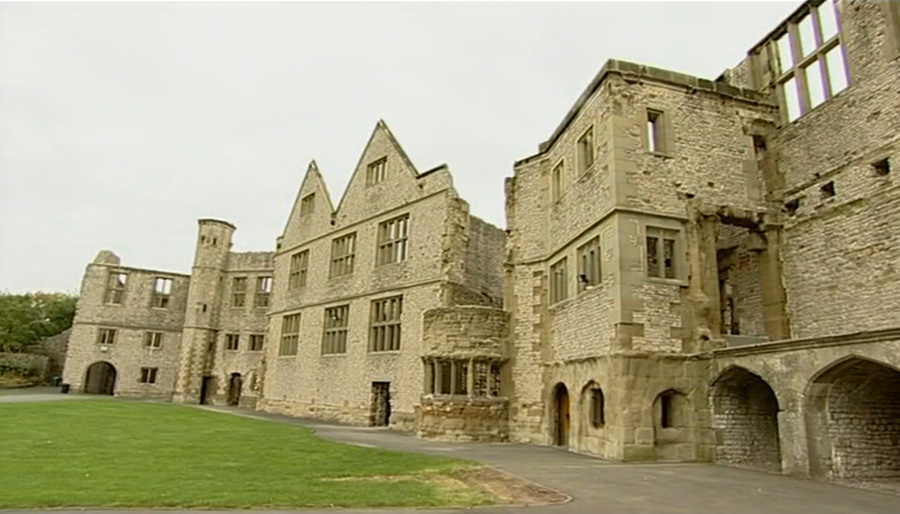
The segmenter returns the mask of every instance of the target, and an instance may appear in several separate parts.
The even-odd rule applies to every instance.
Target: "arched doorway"
[[[102,361],[98,361],[89,366],[86,372],[84,384],[84,393],[89,394],[94,394],[113,395],[114,391],[117,372],[114,366],[108,362]]]
[[[761,377],[743,368],[732,367],[720,375],[715,381],[712,389],[713,425],[717,435],[716,458],[717,463],[769,471],[780,472],[782,468],[778,424],[779,405],[773,390]]]
[[[812,379],[806,394],[806,421],[809,452],[810,473],[813,477],[841,480],[900,483],[900,417],[900,371],[878,362],[854,356],[843,359],[824,369]]]
[[[228,405],[236,406],[239,405],[242,385],[242,376],[238,373],[232,373],[230,379],[229,384],[227,401]]]
[[[554,394],[554,408],[555,412],[554,433],[554,443],[558,446],[568,446],[569,441],[570,423],[570,401],[568,391],[564,384],[560,383],[555,387]]]

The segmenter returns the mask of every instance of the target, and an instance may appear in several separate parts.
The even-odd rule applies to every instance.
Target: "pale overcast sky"
[[[504,227],[503,178],[512,175],[512,162],[536,152],[608,57],[629,60],[713,79],[743,58],[747,51],[801,3],[789,2],[625,3],[250,3],[152,4],[0,3],[0,291],[77,290],[86,264],[103,248],[115,251],[126,265],[183,272],[191,269],[197,218],[216,217],[236,223],[234,251],[273,250],[309,161],[314,158],[337,202],[377,120],[383,118],[420,171],[448,162],[457,188],[475,215]]]

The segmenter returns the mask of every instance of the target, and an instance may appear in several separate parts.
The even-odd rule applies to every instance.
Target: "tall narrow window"
[[[354,266],[355,246],[356,232],[337,238],[332,241],[330,276],[332,278],[350,274],[353,272]]]
[[[257,286],[255,294],[254,303],[255,307],[269,307],[269,301],[272,288],[272,277],[269,276],[265,277],[257,277]]]
[[[402,296],[387,298],[373,301],[371,306],[369,350],[373,352],[400,350],[401,336]]]
[[[225,349],[228,351],[237,351],[239,348],[239,341],[240,337],[239,334],[226,334],[226,345]]]
[[[311,193],[301,198],[300,211],[300,216],[306,216],[314,212],[315,202],[315,193]]]
[[[647,272],[649,277],[673,279],[677,278],[677,242],[679,233],[677,230],[656,228],[657,227],[647,227],[646,246],[646,252]]]
[[[140,383],[145,384],[155,384],[157,379],[158,368],[154,368],[142,367],[141,370]]]
[[[122,304],[124,296],[126,283],[127,283],[127,274],[122,272],[110,272],[107,287],[105,298],[105,303],[112,304]]]
[[[594,161],[594,151],[593,128],[591,125],[579,139],[577,147],[578,151],[578,157],[579,171],[584,172],[590,168]]]
[[[586,287],[600,284],[601,278],[600,246],[599,236],[592,239],[577,249],[578,259],[578,290],[583,291]]]
[[[386,168],[387,158],[385,157],[369,164],[367,168],[366,181],[366,185],[369,186],[382,182],[386,177]]]
[[[298,346],[300,323],[300,314],[288,315],[283,317],[281,339],[279,349],[279,356],[292,356],[297,354]]]
[[[379,224],[378,231],[378,252],[377,265],[381,265],[405,261],[408,256],[408,243],[409,215],[405,214]]]
[[[322,348],[322,354],[342,354],[346,353],[346,348],[348,329],[349,305],[339,306],[325,309],[324,330]]]
[[[649,153],[665,153],[664,136],[663,113],[660,111],[647,109],[646,136]]]
[[[567,282],[568,278],[567,271],[567,258],[564,257],[552,265],[550,269],[550,304],[556,303],[565,299],[568,297],[567,290]]]
[[[602,427],[605,423],[605,413],[604,396],[602,390],[598,387],[591,390],[591,422],[594,427]]]
[[[265,337],[263,334],[251,334],[249,337],[250,347],[250,351],[255,352],[263,350]]]
[[[303,250],[303,251],[293,254],[290,261],[289,284],[289,289],[296,289],[306,285],[306,281],[309,255],[309,250]]]
[[[145,332],[144,346],[147,348],[151,348],[156,349],[160,348],[162,344],[163,334],[162,332]]]
[[[156,277],[154,283],[154,288],[152,300],[152,306],[155,308],[168,308],[170,300],[172,282],[172,278]]]
[[[232,293],[231,306],[237,308],[245,306],[247,277],[235,277],[232,282]]]
[[[560,161],[554,168],[552,172],[551,193],[553,202],[557,202],[561,197],[564,186],[564,161]]]

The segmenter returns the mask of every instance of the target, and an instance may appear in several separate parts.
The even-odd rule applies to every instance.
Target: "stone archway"
[[[713,425],[716,432],[716,463],[776,472],[782,471],[778,422],[779,405],[773,390],[761,377],[741,367],[731,367],[721,374],[714,383],[712,389]]]
[[[238,373],[232,373],[229,380],[227,400],[227,404],[233,406],[238,406],[240,403],[241,392],[243,381],[242,376]]]
[[[817,478],[866,482],[900,482],[900,371],[881,363],[852,355],[835,363],[815,375],[807,389],[805,411],[809,452],[810,475]]]
[[[554,401],[554,444],[558,446],[568,446],[569,442],[571,418],[570,411],[570,400],[567,388],[562,382],[555,386],[553,395]]]
[[[87,394],[92,394],[113,395],[117,376],[117,372],[115,368],[111,363],[104,361],[99,361],[92,364],[87,368],[85,376],[83,392]]]

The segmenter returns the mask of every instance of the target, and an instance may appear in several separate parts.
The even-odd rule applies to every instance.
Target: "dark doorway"
[[[569,441],[570,421],[570,404],[569,395],[566,386],[560,382],[555,389],[555,409],[556,413],[555,422],[555,444],[559,446],[568,446]]]
[[[372,382],[372,393],[370,422],[371,426],[389,426],[391,410],[390,401],[390,382]]]
[[[113,365],[104,361],[93,363],[87,370],[85,378],[84,393],[91,394],[114,395],[114,391],[117,372]]]
[[[715,381],[712,392],[713,422],[717,437],[716,456],[717,463],[777,472],[782,471],[778,425],[779,404],[773,390],[761,377],[740,367],[733,367],[726,371]]]
[[[239,405],[242,385],[242,376],[238,373],[232,373],[230,378],[227,401],[228,405],[235,406]]]
[[[215,390],[215,378],[211,376],[204,376],[202,378],[200,394],[199,403],[202,404],[208,404],[209,402],[211,392]]]

